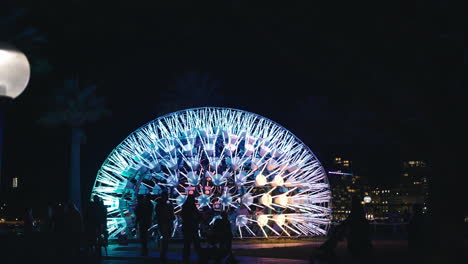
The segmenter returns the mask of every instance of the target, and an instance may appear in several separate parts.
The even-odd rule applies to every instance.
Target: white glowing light
[[[283,214],[276,214],[278,215],[274,215],[273,218],[277,225],[280,226],[280,227],[284,225],[286,221],[286,216]]]
[[[272,202],[272,198],[270,194],[263,194],[261,197],[261,204],[262,204],[266,206],[270,206]]]
[[[0,42],[0,97],[4,96],[6,97],[15,98],[21,94],[24,90],[29,82],[30,74],[30,66],[26,56],[21,52],[13,47],[7,44]]]
[[[103,198],[108,209],[108,228],[110,239],[115,239],[118,233],[135,227],[134,206],[137,194],[160,194],[163,190],[170,194],[169,200],[173,203],[177,215],[189,195],[195,196],[199,208],[212,208],[216,210],[228,210],[235,221],[237,236],[265,236],[302,235],[306,236],[325,235],[330,224],[330,207],[331,195],[325,171],[315,156],[303,143],[287,130],[272,121],[260,116],[240,110],[208,107],[180,111],[156,119],[141,127],[125,139],[108,157],[98,172],[92,194],[96,194]],[[175,228],[172,233],[177,233]]]
[[[236,218],[236,226],[241,227],[247,226],[248,222],[248,217],[245,215],[238,215]]]
[[[247,180],[247,174],[244,172],[240,172],[236,174],[235,177],[234,181],[236,186],[241,186],[246,184]]]
[[[372,199],[371,198],[370,196],[365,196],[363,199],[364,202],[366,203],[370,203]]]
[[[265,176],[262,174],[258,174],[256,177],[255,182],[257,187],[258,186],[263,186],[267,184],[267,180]]]
[[[243,195],[241,199],[241,203],[245,205],[246,207],[250,207],[253,203],[253,199],[254,199],[252,195],[250,193],[246,193],[248,194]]]
[[[282,195],[277,196],[274,201],[275,201],[275,203],[282,206],[286,206],[288,203],[288,197],[286,195],[282,194]]]
[[[276,175],[273,180],[270,184],[275,187],[278,186],[282,186],[284,184],[284,180],[282,176],[278,175]]]
[[[263,227],[267,225],[268,224],[268,220],[269,220],[267,215],[259,215],[257,218],[257,222],[260,227]]]

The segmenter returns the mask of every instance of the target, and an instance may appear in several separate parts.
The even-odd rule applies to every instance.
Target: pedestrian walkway
[[[157,262],[159,259],[159,251],[151,247],[148,256],[141,256],[139,244],[130,244],[126,246],[116,245],[110,245],[109,248],[108,255],[104,259],[106,264],[111,264],[114,259],[118,263],[127,263],[126,261],[131,261],[129,263],[132,263],[136,261],[143,262]],[[310,262],[303,260],[288,259],[276,258],[252,257],[244,256],[236,256],[239,264],[273,264],[277,263],[294,264],[305,264]],[[304,245],[316,242],[309,242],[307,243],[286,243],[276,244],[272,243],[254,244],[247,244],[233,245],[233,248],[250,248],[254,249],[259,248],[269,248],[287,246],[293,247],[300,245]],[[182,261],[182,257],[181,250],[184,245],[178,244],[171,244],[170,251],[168,254],[168,263],[178,263]],[[192,253],[191,260],[195,262],[198,258]]]

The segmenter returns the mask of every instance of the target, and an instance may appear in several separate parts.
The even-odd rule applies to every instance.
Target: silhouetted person
[[[66,238],[68,242],[68,246],[70,249],[69,253],[73,256],[77,256],[79,254],[81,241],[81,237],[83,230],[83,225],[82,218],[81,214],[75,205],[71,201],[67,205],[65,213],[65,220]]]
[[[103,246],[107,255],[107,241],[108,237],[107,226],[107,210],[106,206],[105,206],[102,198],[96,195],[94,197],[96,205],[97,216],[98,224],[98,254],[101,255],[101,246]]]
[[[335,250],[339,242],[343,240],[345,236],[346,228],[347,227],[345,223],[341,223],[336,226],[331,228],[330,233],[329,231],[328,239],[323,243],[321,245],[318,249],[321,252],[312,258],[317,258],[317,259],[326,261],[326,263],[336,263],[337,259],[335,254]]]
[[[95,254],[99,256],[101,251],[99,243],[99,236],[101,235],[102,231],[100,216],[100,199],[96,194],[93,199],[89,204],[86,212],[84,222],[85,220],[85,228],[86,240],[89,254]]]
[[[138,228],[139,233],[140,241],[142,245],[142,255],[144,256],[148,255],[148,249],[147,245],[148,241],[148,230],[151,226],[152,218],[153,206],[151,202],[147,197],[148,196],[140,195],[137,198],[137,205],[135,209],[136,220]]]
[[[213,227],[215,235],[216,238],[219,243],[220,253],[220,257],[225,256],[232,256],[232,235],[231,224],[228,217],[228,213],[224,210],[221,214],[221,218],[218,218],[214,223],[214,227]]]
[[[54,227],[53,231],[59,235],[63,234],[63,233],[65,230],[65,218],[64,220],[65,214],[65,205],[61,203],[57,203],[53,211],[53,217]]]
[[[348,249],[352,256],[358,259],[365,260],[370,254],[372,249],[372,245],[370,239],[370,233],[368,220],[365,218],[365,214],[364,209],[361,203],[361,200],[356,197],[353,197],[352,202],[351,212],[345,222],[348,232],[347,237]]]
[[[198,236],[198,226],[200,219],[200,214],[196,206],[195,202],[195,198],[193,195],[189,195],[187,199],[182,207],[181,215],[182,219],[182,230],[184,238],[183,259],[184,262],[187,263],[189,262],[190,254],[190,248],[192,243],[193,243],[196,251],[200,258],[201,249],[200,244]]]
[[[156,216],[159,230],[162,236],[162,240],[160,256],[161,261],[166,261],[169,240],[171,236],[171,232],[173,228],[173,222],[175,218],[174,213],[174,209],[172,205],[168,200],[168,195],[165,191],[161,196],[160,200],[157,203],[155,211],[156,211]]]
[[[424,246],[424,229],[425,225],[424,216],[422,212],[422,206],[416,203],[413,207],[413,213],[409,221],[408,226],[408,246],[411,252],[418,255],[422,253]]]
[[[54,218],[53,220],[54,213],[53,208],[51,204],[48,204],[46,214],[41,224],[40,231],[44,233],[51,233],[54,229]]]
[[[25,214],[23,218],[24,226],[24,232],[25,236],[29,236],[33,233],[34,229],[34,219],[32,213],[32,208],[27,208]]]

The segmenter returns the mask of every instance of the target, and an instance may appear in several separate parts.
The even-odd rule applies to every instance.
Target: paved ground
[[[277,263],[292,264],[321,263],[354,263],[347,252],[345,243],[340,243],[336,251],[336,257],[329,262],[321,261],[317,258],[313,258],[315,262],[311,262],[311,256],[317,255],[317,247],[322,243],[317,241],[313,242],[307,242],[271,243],[243,244],[233,244],[233,251],[237,259],[239,264],[243,263],[250,264],[259,263],[270,264]],[[416,263],[413,258],[408,257],[407,245],[405,241],[374,241],[375,255],[372,260],[382,263]],[[111,261],[129,261],[128,263],[133,263],[137,261],[144,262],[157,262],[159,258],[158,249],[150,244],[150,255],[146,257],[140,256],[140,248],[138,244],[130,244],[127,246],[111,245],[109,249],[109,254],[104,263],[107,264],[115,263]],[[171,244],[168,257],[171,263],[179,263],[181,259],[182,244],[181,243]],[[193,263],[196,261],[196,256],[192,256]],[[114,262],[117,263],[126,263],[128,262]]]
[[[140,248],[138,244],[129,244],[128,246],[110,245],[108,255],[103,263],[109,264],[113,261],[118,261],[116,263],[131,263],[134,261],[145,262],[158,261],[159,257],[159,250],[150,244],[150,252],[148,256],[142,257],[140,254]],[[239,264],[245,263],[246,264],[271,264],[275,263],[296,264],[304,264],[309,263],[309,261],[298,259],[274,258],[251,256],[236,256]],[[277,247],[290,247],[305,246],[311,244],[316,244],[319,242],[303,242],[299,243],[272,243],[250,244],[234,244],[233,247],[234,252],[238,249],[248,250],[249,249],[255,250],[256,249],[269,249]],[[183,245],[179,243],[172,243],[170,247],[168,255],[169,263],[177,263],[181,261],[182,257],[181,253]],[[196,262],[196,256],[192,253],[192,261]],[[118,262],[123,261],[125,262]]]

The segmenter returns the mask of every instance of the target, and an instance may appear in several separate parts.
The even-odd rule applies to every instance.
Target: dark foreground
[[[233,248],[238,263],[259,263],[268,264],[272,263],[301,264],[312,263],[316,264],[325,263],[393,263],[397,264],[414,263],[456,263],[447,261],[447,258],[433,251],[428,251],[418,255],[413,254],[409,251],[405,240],[388,240],[382,239],[373,241],[374,251],[364,260],[355,260],[348,253],[345,241],[338,244],[335,255],[327,258],[321,257],[318,248],[324,240],[317,239],[313,240],[286,240],[275,243],[263,241],[235,241]],[[159,263],[159,250],[154,243],[150,244],[150,254],[144,257],[140,255],[139,246],[136,242],[126,246],[114,245],[109,245],[107,257],[102,250],[104,256],[100,258],[87,256],[82,250],[78,256],[67,254],[59,246],[61,241],[51,241],[38,237],[30,241],[26,241],[12,237],[8,238],[3,236],[1,240],[1,264],[19,263],[79,263],[102,264]],[[175,242],[171,244],[167,263],[180,263],[182,258],[182,244]],[[208,257],[198,263],[216,263],[213,259],[207,259],[212,255],[208,249]],[[197,264],[197,256],[192,253],[192,262]],[[468,252],[462,252],[462,259],[468,259]],[[222,260],[218,263],[227,263]],[[465,240],[465,249],[467,244]]]

